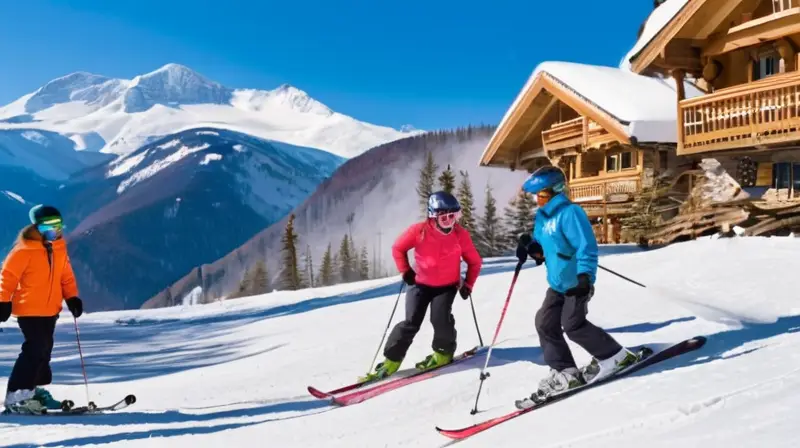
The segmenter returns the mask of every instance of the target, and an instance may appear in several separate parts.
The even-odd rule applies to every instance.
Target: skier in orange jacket
[[[44,409],[59,409],[62,405],[43,387],[53,382],[50,364],[55,326],[64,300],[75,319],[82,314],[82,305],[63,235],[63,225],[61,213],[55,207],[39,205],[31,209],[29,216],[32,224],[22,229],[17,242],[3,263],[0,273],[0,323],[8,320],[12,314],[16,317],[24,338],[21,352],[9,377],[5,405],[7,412],[40,414]]]

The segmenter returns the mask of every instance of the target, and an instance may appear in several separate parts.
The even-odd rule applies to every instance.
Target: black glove
[[[0,322],[4,322],[8,320],[10,318],[12,310],[12,302],[8,301],[10,302],[0,302]]]
[[[82,302],[80,298],[76,296],[66,300],[66,303],[70,311],[75,318],[81,317],[83,311]]]
[[[415,278],[416,274],[414,270],[410,269],[404,273],[402,277],[405,283],[409,285],[415,285]]]
[[[471,295],[471,289],[465,284],[459,289],[459,293],[464,301],[465,300]]]
[[[528,254],[536,262],[537,266],[542,264],[544,262],[543,249],[541,245],[533,240],[530,234],[525,233],[520,235],[516,253],[516,255],[520,263],[524,263],[527,259]]]
[[[580,273],[577,277],[578,282],[576,286],[568,290],[564,293],[566,296],[583,297],[588,297],[592,291],[592,287],[589,275],[585,273]]]

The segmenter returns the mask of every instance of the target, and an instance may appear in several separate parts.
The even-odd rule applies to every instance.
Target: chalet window
[[[625,152],[611,154],[606,156],[606,172],[614,172],[622,170],[634,168],[635,166],[632,151],[627,151]]]
[[[618,163],[617,164],[619,155],[617,154],[613,154],[615,155],[608,155],[606,158],[606,171],[609,172],[614,172],[619,170]]]
[[[667,151],[659,151],[659,167],[661,171],[667,170],[669,168],[668,165],[668,155]]]
[[[773,13],[781,12],[791,8],[799,5],[792,5],[798,0],[772,0],[773,9]]]
[[[773,166],[773,188],[780,189],[786,189],[790,188],[791,184],[792,164],[790,163],[775,163]]]
[[[627,152],[623,152],[621,155],[621,167],[622,169],[626,169],[633,168],[633,153],[629,151]]]
[[[780,55],[773,49],[771,48],[758,53],[758,60],[753,63],[753,81],[763,79],[769,76],[777,74],[780,72]]]

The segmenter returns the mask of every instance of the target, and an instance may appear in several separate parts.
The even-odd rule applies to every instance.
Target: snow
[[[650,16],[648,17],[641,35],[635,44],[623,58],[619,66],[621,69],[630,71],[631,67],[631,59],[646,47],[657,35],[683,8],[687,4],[689,0],[667,0],[658,7],[654,9]]]
[[[523,89],[505,115],[501,125],[510,117],[513,110],[518,105],[525,94],[533,85],[538,76],[547,76],[607,113],[624,125],[628,136],[635,137],[641,142],[677,142],[677,96],[675,80],[669,78],[665,79],[640,75],[612,67],[591,65],[579,63],[555,61],[547,61],[538,65]],[[686,99],[699,96],[704,93],[689,82],[684,82]]]
[[[49,417],[3,416],[0,425],[4,446],[62,446],[122,444],[133,447],[244,446],[264,445],[286,447],[443,446],[449,442],[433,426],[459,427],[508,412],[516,399],[528,395],[546,372],[533,321],[546,289],[546,268],[528,263],[520,274],[488,368],[491,375],[484,383],[477,416],[470,415],[485,359],[482,354],[439,377],[419,382],[353,406],[337,409],[306,394],[308,384],[327,389],[348,383],[365,373],[379,343],[398,293],[399,277],[165,309],[88,313],[78,319],[91,400],[103,405],[134,392],[139,401],[124,411],[103,416]],[[511,446],[590,446],[594,448],[685,447],[796,447],[796,410],[800,405],[800,315],[794,282],[800,238],[702,239],[644,253],[631,246],[604,247],[599,263],[647,285],[644,289],[599,270],[596,293],[589,305],[589,318],[627,346],[668,343],[699,334],[711,336],[704,348],[503,424],[458,444],[465,447]],[[472,295],[484,342],[491,341],[513,274],[514,258],[488,260]],[[48,388],[56,396],[85,403],[85,391],[72,318],[65,311],[58,323],[53,358],[54,384]],[[21,336],[13,318],[0,326],[0,378],[6,379],[19,352]],[[469,304],[457,298],[453,308],[461,351],[478,343]],[[407,355],[404,369],[429,353],[432,329],[427,318]],[[570,341],[579,365],[588,361],[588,354]],[[402,304],[391,324],[402,319]]]
[[[191,147],[183,146],[176,151],[171,153],[165,158],[158,160],[135,173],[120,183],[117,189],[117,193],[120,194],[130,187],[151,177],[176,162],[194,153],[207,149],[211,146],[206,143],[199,146]],[[169,144],[159,146],[159,148],[167,148]]]
[[[218,160],[216,161],[222,160],[222,155],[214,153],[211,154],[207,154],[204,159],[200,162],[200,165],[207,165],[212,161]]]
[[[21,204],[25,204],[26,202],[23,197],[13,192],[7,190],[2,192],[3,193],[8,197],[17,201],[21,203]]]
[[[72,136],[93,135],[91,144],[75,137],[76,149],[125,155],[160,137],[193,128],[210,127],[246,133],[261,138],[286,142],[294,145],[319,149],[347,158],[356,156],[373,147],[423,132],[409,129],[403,131],[363,122],[333,111],[301,90],[285,84],[273,90],[232,89],[210,80],[180,64],[168,64],[152,72],[138,76],[131,80],[113,79],[81,72],[53,80],[38,90],[0,109],[0,129],[37,128]]]

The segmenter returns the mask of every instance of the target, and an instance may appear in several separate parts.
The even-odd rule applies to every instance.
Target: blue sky
[[[487,0],[323,1],[293,0],[289,1],[123,0],[79,0],[59,1],[27,0],[4,2],[0,16],[0,104],[5,104],[53,79],[78,70],[116,77],[131,78],[171,62],[181,63],[229,87],[272,89],[283,83],[292,84],[337,111],[368,122],[396,127],[409,123],[424,130],[498,122],[536,65],[543,60],[560,60],[615,66],[635,41],[639,27],[653,8],[651,0],[599,2],[595,0],[547,1],[525,0]]]

